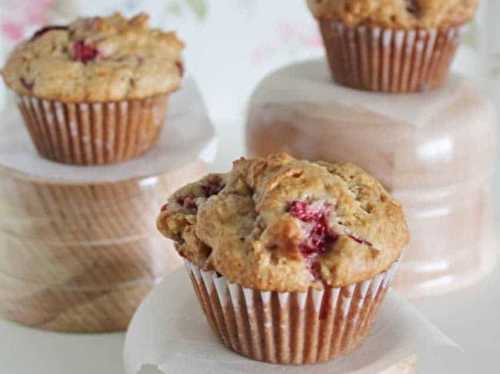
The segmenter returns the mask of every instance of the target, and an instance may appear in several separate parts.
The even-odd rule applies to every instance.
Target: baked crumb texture
[[[341,287],[369,279],[386,270],[397,260],[408,243],[409,236],[402,208],[375,179],[354,165],[299,161],[283,153],[263,158],[237,160],[230,173],[210,175],[177,191],[162,208],[157,223],[159,230],[167,237],[175,241],[179,254],[202,269],[215,271],[243,287],[280,292],[305,291],[309,288]]]
[[[426,28],[444,28],[464,24],[473,18],[480,0],[307,0],[310,9],[317,18],[341,21],[350,26],[364,25],[403,29]]]
[[[6,84],[18,94],[68,102],[78,102],[115,101],[127,99],[140,99],[167,93],[179,87],[183,71],[181,53],[184,46],[174,32],[165,32],[148,26],[148,15],[139,14],[129,19],[117,13],[108,17],[81,18],[66,26],[54,25],[45,27],[36,32],[30,39],[23,42],[11,53],[2,72]]]

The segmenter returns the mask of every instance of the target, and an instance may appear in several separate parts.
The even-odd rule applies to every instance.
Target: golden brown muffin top
[[[182,74],[181,52],[184,46],[174,33],[149,28],[147,14],[139,14],[129,19],[117,13],[108,17],[81,18],[66,26],[48,26],[41,29],[30,38],[22,43],[11,53],[2,72],[6,84],[17,93],[52,100],[71,101],[114,101],[126,99],[138,99],[166,93],[177,89],[180,85]]]
[[[165,236],[174,240],[180,255],[203,269],[214,270],[242,286],[257,289],[283,292],[304,291],[310,287],[321,288],[325,286],[339,287],[366,280],[388,269],[400,256],[401,252],[408,242],[409,236],[402,208],[374,178],[352,164],[333,164],[322,162],[298,161],[284,153],[263,158],[235,161],[231,173],[210,175],[177,191],[162,209],[157,222],[158,228]]]
[[[442,28],[464,24],[473,18],[480,0],[306,0],[316,18],[341,21],[350,26],[366,25],[400,29],[427,28]]]

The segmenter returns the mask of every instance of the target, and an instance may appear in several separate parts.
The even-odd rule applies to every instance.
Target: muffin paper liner
[[[386,271],[369,280],[341,288],[328,288],[324,290],[311,289],[307,292],[273,292],[250,289],[230,282],[224,277],[212,271],[204,271],[186,260],[186,267],[205,315],[214,332],[228,348],[244,356],[260,361],[282,364],[309,364],[326,361],[350,352],[360,345],[369,333],[377,312],[397,269],[399,261],[395,263]]]
[[[114,163],[138,157],[152,147],[157,141],[165,121],[167,105],[169,94],[138,100],[126,100],[114,102],[79,103],[67,103],[60,101],[50,101],[28,96],[19,96],[18,104],[31,138],[37,150],[41,156],[54,161],[70,164],[83,165],[97,165]]]
[[[443,85],[449,74],[450,67],[460,42],[462,27],[451,27],[444,29],[395,30],[369,26],[349,27],[339,21],[319,20],[320,30],[323,38],[328,60],[334,80],[343,85],[353,88],[374,91],[399,93],[424,91],[437,88]]]

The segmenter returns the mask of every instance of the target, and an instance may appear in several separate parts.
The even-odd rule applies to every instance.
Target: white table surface
[[[123,374],[122,353],[124,334],[92,335],[80,335],[58,334],[31,329],[5,321],[0,321],[0,374],[88,374],[92,373],[115,374]],[[497,265],[493,273],[474,286],[445,295],[415,301],[414,303],[428,318],[432,322],[463,347],[465,354],[470,355],[470,360],[453,374],[466,374],[475,373],[488,374],[498,373],[498,357],[500,353],[500,266]],[[241,121],[224,121],[218,125],[220,154],[212,168],[220,171],[229,169],[231,160],[239,157],[244,152]],[[435,374],[428,372],[424,374]]]

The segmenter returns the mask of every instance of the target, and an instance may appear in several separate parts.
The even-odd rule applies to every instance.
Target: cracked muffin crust
[[[148,15],[139,14],[129,19],[117,13],[108,17],[81,18],[66,26],[48,26],[39,30],[28,40],[19,45],[10,55],[2,72],[6,84],[18,94],[53,100],[68,102],[79,102],[114,101],[145,98],[170,92],[179,87],[182,75],[181,52],[184,46],[174,32],[166,32],[148,27]]]
[[[309,288],[341,287],[369,279],[386,270],[398,259],[409,240],[409,236],[402,208],[374,178],[352,164],[336,164],[296,160],[284,153],[263,158],[235,161],[231,173],[210,175],[177,191],[162,208],[157,223],[158,229],[167,237],[173,240],[180,255],[203,269],[216,271],[232,281],[248,288],[282,292],[305,291]]]
[[[389,28],[395,28],[412,29],[417,27],[428,28],[444,28],[463,24],[471,20],[474,16],[480,0],[306,0],[316,18],[336,20],[341,21],[352,27],[360,25],[379,26]]]

